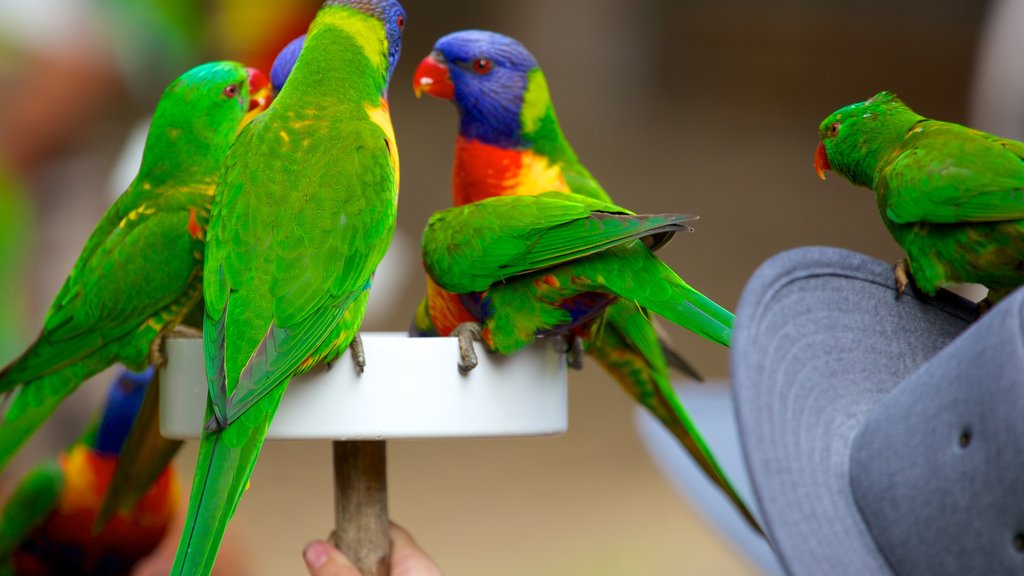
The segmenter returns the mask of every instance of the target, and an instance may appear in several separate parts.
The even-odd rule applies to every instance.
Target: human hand
[[[405,530],[392,522],[389,531],[392,545],[391,556],[391,576],[441,576],[441,571]],[[356,567],[333,545],[324,541],[313,541],[304,548],[303,555],[310,576],[362,576]]]

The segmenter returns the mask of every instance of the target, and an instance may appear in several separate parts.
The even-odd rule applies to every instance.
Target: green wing
[[[557,265],[599,252],[636,238],[689,229],[683,222],[695,219],[692,215],[637,216],[613,205],[566,193],[547,193],[542,195],[497,197],[445,210],[432,216],[423,235],[422,247],[424,264],[431,277],[445,289],[459,293],[482,291],[492,284],[507,278]]]
[[[52,306],[38,340],[0,375],[0,391],[6,391],[19,383],[50,375],[78,362],[135,330],[181,298],[199,268],[192,239],[186,232],[189,218],[188,211],[176,210],[144,214],[122,219],[111,227],[106,216],[91,238]]]
[[[0,558],[6,559],[14,552],[31,532],[41,525],[50,513],[56,508],[64,482],[64,474],[56,460],[50,460],[32,469],[23,479],[8,500],[0,517]]]
[[[1024,144],[953,124],[926,120],[918,125],[907,138],[901,152],[879,175],[876,190],[890,220],[901,224],[915,222],[946,223],[1004,221],[1024,218]]]
[[[247,155],[237,154],[225,173],[211,222],[205,274],[207,370],[215,414],[221,424],[229,423],[270,390],[287,381],[304,361],[320,348],[356,297],[368,287],[369,277],[384,251],[394,218],[394,201],[382,206],[383,195],[364,194],[364,190],[394,189],[395,182],[387,147],[379,127],[369,122],[353,122],[345,132],[346,142],[337,146],[345,155],[311,159],[301,172],[283,163],[268,171],[266,160],[280,152],[278,139],[261,134],[276,125],[272,109],[240,136],[235,149],[251,148]],[[332,193],[308,194],[301,202],[293,198],[296,180]],[[359,214],[381,214],[369,227],[345,225]],[[225,334],[225,322],[232,334]]]

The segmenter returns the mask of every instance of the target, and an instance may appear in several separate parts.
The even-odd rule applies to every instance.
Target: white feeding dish
[[[322,367],[292,380],[267,432],[270,439],[378,440],[401,438],[439,438],[552,435],[566,432],[568,425],[567,370],[564,356],[550,340],[539,340],[535,345],[509,358],[488,354],[480,343],[474,343],[480,364],[466,376],[458,372],[459,355],[456,338],[410,338],[401,333],[363,333],[366,365],[363,375],[358,375],[347,351],[328,369]],[[160,431],[167,438],[197,438],[204,423],[207,389],[201,338],[171,338],[166,341],[167,364],[161,373]]]

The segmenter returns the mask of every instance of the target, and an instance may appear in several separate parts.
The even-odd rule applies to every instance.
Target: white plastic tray
[[[401,333],[363,333],[366,367],[362,376],[356,374],[350,355],[346,352],[328,371],[324,366],[292,380],[269,429],[267,438],[353,440],[553,435],[566,432],[568,424],[567,376],[564,356],[551,341],[539,340],[535,345],[509,358],[490,355],[477,342],[478,366],[467,376],[458,372],[458,347],[456,338],[410,338]],[[161,433],[168,438],[198,438],[204,420],[207,389],[201,339],[171,339],[166,340],[167,364],[161,373]]]

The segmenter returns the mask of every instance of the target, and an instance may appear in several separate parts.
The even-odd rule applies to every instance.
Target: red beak
[[[249,100],[249,111],[265,109],[269,104],[272,98],[270,81],[260,70],[253,68],[246,68],[248,74]]]
[[[825,171],[832,169],[828,157],[827,152],[823,143],[819,142],[819,143],[815,152],[814,161],[814,165],[817,173],[820,179],[825,180]]]
[[[449,100],[453,100],[455,90],[447,67],[444,63],[444,58],[437,52],[433,52],[421,61],[415,72],[413,80],[414,92],[418,98],[424,92],[438,98]]]

